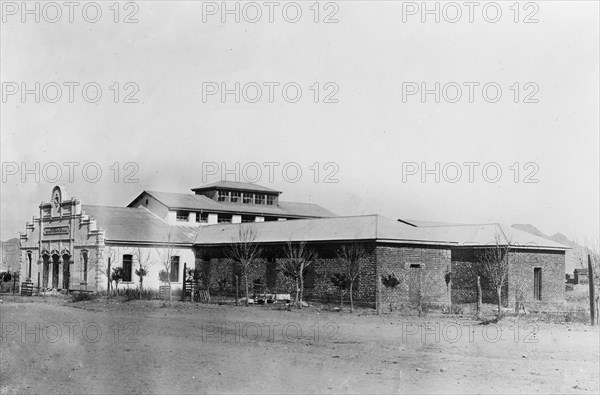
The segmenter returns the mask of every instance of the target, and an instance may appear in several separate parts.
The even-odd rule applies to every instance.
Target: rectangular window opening
[[[123,282],[131,282],[132,280],[132,267],[133,259],[132,255],[123,255]]]
[[[189,215],[187,211],[179,211],[179,209],[176,213],[176,220],[182,222],[187,222],[188,220],[188,215]]]
[[[251,193],[243,193],[243,203],[249,204],[253,203],[253,194]]]
[[[218,191],[218,201],[223,202],[228,202],[229,200],[229,192],[225,191]]]
[[[196,222],[199,223],[207,223],[208,221],[208,213],[196,213]]]
[[[218,214],[218,223],[231,223],[232,221],[232,215],[230,214]]]
[[[179,260],[179,256],[172,256],[171,258],[170,277],[170,281],[173,282],[179,282],[179,264],[180,264]]]
[[[234,203],[240,203],[241,201],[241,193],[239,192],[231,192],[231,202]]]

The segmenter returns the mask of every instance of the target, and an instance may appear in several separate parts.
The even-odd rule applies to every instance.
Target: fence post
[[[477,276],[477,303],[476,314],[478,319],[482,318],[481,317],[482,296],[482,291],[481,287],[480,276]]]
[[[187,273],[186,268],[187,270],[187,265],[188,264],[184,263],[183,272],[182,291],[181,301],[183,302],[185,301],[186,287],[186,282],[187,278],[186,273]]]
[[[110,288],[111,282],[110,277],[111,261],[111,257],[108,257],[108,261],[107,278],[107,302],[110,297]]]
[[[589,288],[590,308],[590,312],[591,326],[594,326],[596,324],[595,311],[595,294],[594,279],[594,275],[592,263],[591,256],[592,255],[588,254],[588,270]]]

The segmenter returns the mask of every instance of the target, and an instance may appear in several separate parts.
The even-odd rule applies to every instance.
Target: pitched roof
[[[192,189],[192,191],[197,191],[215,189],[224,189],[246,191],[257,192],[261,192],[280,193],[282,192],[266,187],[256,184],[243,182],[227,181],[219,181],[209,184],[205,185]]]
[[[256,230],[256,241],[262,243],[296,241],[347,241],[362,240],[413,243],[418,244],[437,244],[448,245],[453,243],[427,231],[420,229],[377,215],[367,215],[365,216],[321,218],[249,223],[241,226],[253,226]],[[193,244],[228,244],[237,239],[240,224],[218,224],[192,227],[188,226],[169,225],[144,208],[97,206],[83,205],[82,212],[94,217],[97,221],[98,228],[105,230],[106,241],[140,243],[165,243],[169,240],[174,243]]]
[[[191,244],[197,228],[181,226],[171,226],[166,223],[144,208],[119,207],[82,205],[82,213],[90,215],[96,219],[98,228],[105,230],[105,237],[107,241],[116,241],[140,243],[146,242],[155,243],[164,243],[166,242]]]
[[[250,223],[242,225],[255,227],[256,233],[255,241],[264,243],[273,242],[302,241],[349,241],[362,240],[400,242],[422,244],[452,244],[452,242],[428,232],[378,215],[367,215],[363,216],[326,218]],[[237,240],[239,224],[220,224],[204,226],[198,231],[196,244],[225,244]]]
[[[497,237],[500,244],[528,248],[566,250],[571,248],[556,242],[536,236],[526,232],[504,225],[497,223],[471,224],[449,224],[441,225],[432,223],[428,226],[427,221],[406,221],[413,224],[417,224],[420,229],[426,230],[441,237],[457,242],[459,246],[479,246],[494,245]]]
[[[224,202],[219,202],[202,195],[163,192],[149,191],[145,191],[128,206],[132,206],[145,192],[171,209],[177,209],[195,211],[205,210],[219,212],[227,212],[244,213],[262,215],[292,216],[311,217],[334,217],[334,213],[317,204],[288,202],[279,202],[279,206],[271,205],[260,205],[240,203]]]

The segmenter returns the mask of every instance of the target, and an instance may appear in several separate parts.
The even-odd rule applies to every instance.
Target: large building
[[[142,287],[155,289],[168,278],[173,288],[181,287],[184,280],[183,267],[201,269],[203,276],[202,286],[212,291],[229,292],[242,285],[239,267],[227,252],[231,245],[239,243],[239,227],[251,227],[261,252],[256,264],[252,266],[248,283],[273,293],[292,293],[293,286],[283,273],[279,264],[286,256],[284,250],[287,243],[304,243],[318,255],[305,274],[305,294],[308,299],[323,300],[338,299],[338,293],[331,281],[332,275],[344,271],[337,253],[343,245],[360,245],[364,252],[354,290],[354,297],[359,303],[374,306],[378,303],[403,305],[446,305],[450,302],[461,303],[473,301],[475,279],[478,272],[478,254],[495,241],[510,246],[513,253],[527,252],[527,256],[518,267],[511,267],[505,294],[511,301],[520,292],[533,302],[554,303],[564,301],[564,259],[566,247],[526,233],[495,224],[477,225],[432,224],[417,221],[393,220],[377,215],[339,216],[316,204],[294,203],[280,200],[281,192],[253,184],[224,181],[192,189],[190,194],[144,191],[126,207],[84,205],[76,198],[67,198],[64,188],[53,187],[50,201],[39,205],[39,215],[26,225],[26,231],[20,235],[22,278],[46,289],[83,289],[97,291],[107,289],[107,266],[123,268],[124,278],[118,288],[140,287],[139,267],[147,268]],[[396,287],[385,288],[380,278],[392,275],[400,282]],[[493,300],[495,294],[486,286],[485,299]]]

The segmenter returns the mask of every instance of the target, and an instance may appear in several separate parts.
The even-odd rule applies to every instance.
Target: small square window
[[[273,195],[267,195],[267,205],[274,205],[275,201],[275,196]]]
[[[176,220],[178,221],[187,222],[189,213],[186,211],[177,211],[176,214]]]
[[[196,213],[196,222],[199,223],[207,223],[208,221],[208,213]]]
[[[231,223],[232,221],[232,215],[228,214],[219,214],[218,217],[218,223]]]
[[[241,193],[239,192],[231,192],[231,202],[233,203],[237,203],[241,202]]]
[[[243,203],[244,203],[248,204],[253,203],[253,194],[249,193],[243,193]]]
[[[262,194],[256,194],[255,197],[255,204],[265,204],[266,200],[266,195]]]
[[[218,201],[223,202],[225,202],[229,201],[229,192],[225,191],[218,191]]]

